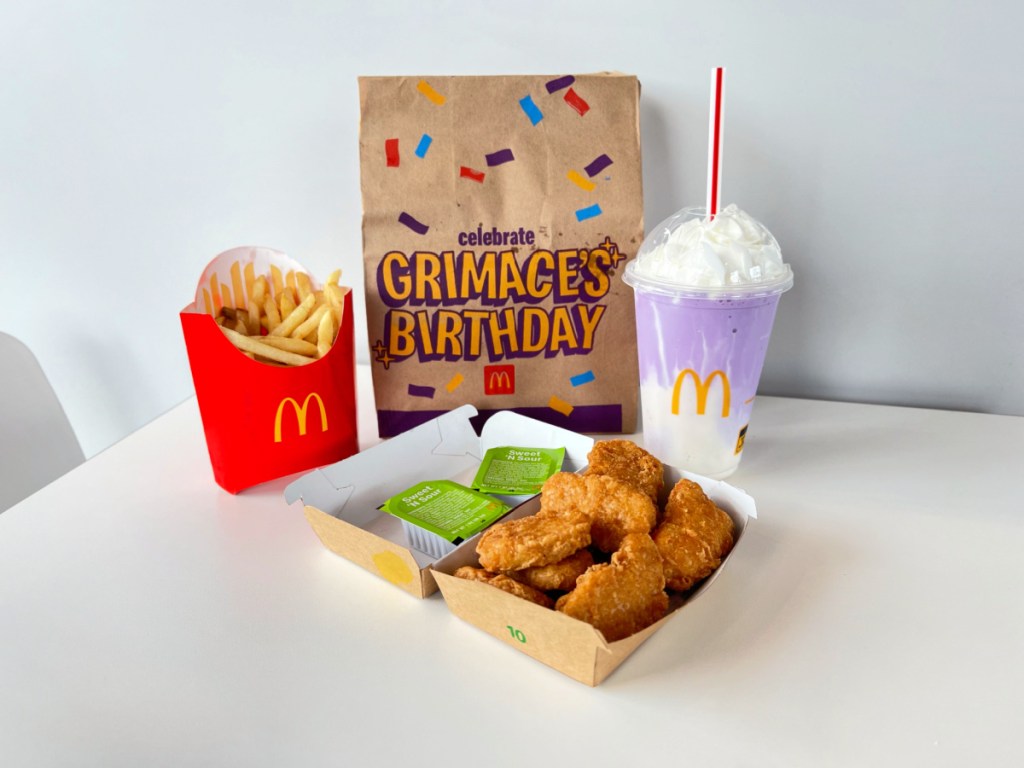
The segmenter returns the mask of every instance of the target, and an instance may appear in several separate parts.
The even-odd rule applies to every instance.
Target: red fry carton
[[[307,271],[282,253],[264,247],[242,247],[219,254],[205,269],[197,287],[195,301],[179,313],[215,481],[231,494],[268,480],[339,461],[357,452],[355,361],[351,294],[346,294],[335,343],[319,360],[300,366],[273,366],[253,359],[235,348],[213,319],[224,305],[247,313],[255,279],[266,276],[273,297],[285,290],[295,290],[295,276]],[[312,289],[321,287],[311,279]]]

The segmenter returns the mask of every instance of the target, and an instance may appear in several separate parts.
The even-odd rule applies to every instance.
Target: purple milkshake
[[[627,265],[624,280],[634,288],[645,448],[667,464],[718,479],[731,475],[738,466],[779,298],[793,283],[792,270],[784,263],[777,243],[768,230],[735,206],[728,206],[709,221],[701,208],[684,209],[655,228],[643,243],[636,258]]]

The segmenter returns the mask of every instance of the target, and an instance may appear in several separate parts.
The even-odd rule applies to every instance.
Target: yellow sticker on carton
[[[388,581],[398,586],[410,583],[413,579],[413,575],[406,563],[396,554],[390,551],[383,551],[372,555],[373,561],[382,577]]]

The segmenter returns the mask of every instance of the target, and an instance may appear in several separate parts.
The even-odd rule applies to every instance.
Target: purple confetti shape
[[[605,154],[601,154],[588,165],[584,169],[588,176],[592,178],[613,163],[612,160]]]
[[[420,397],[433,399],[435,394],[435,389],[434,387],[410,384],[408,386],[408,395],[415,397]]]
[[[569,86],[575,82],[575,78],[571,75],[565,76],[550,80],[546,84],[547,93],[552,94]]]
[[[421,235],[425,235],[429,229],[429,226],[423,224],[406,212],[403,211],[398,217],[398,221],[413,231]]]
[[[515,160],[512,150],[507,148],[485,155],[487,166],[491,167]]]

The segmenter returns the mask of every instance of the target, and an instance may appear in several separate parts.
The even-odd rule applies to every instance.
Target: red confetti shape
[[[387,167],[398,167],[400,163],[399,150],[399,140],[395,138],[385,140],[385,150]]]
[[[570,106],[582,116],[588,111],[590,107],[585,100],[584,100],[570,87],[566,92],[563,98]]]
[[[483,183],[485,177],[485,173],[473,169],[465,166],[460,166],[460,177],[469,179],[479,183]]]

